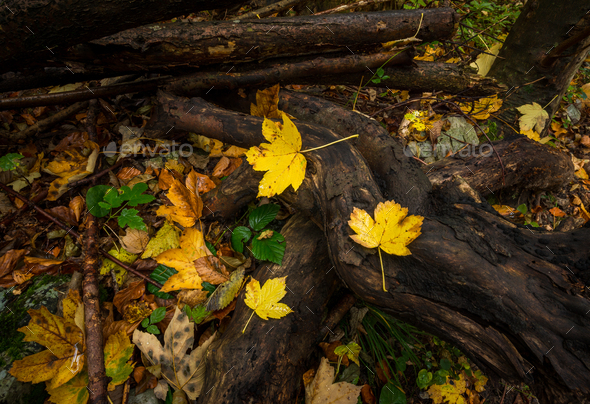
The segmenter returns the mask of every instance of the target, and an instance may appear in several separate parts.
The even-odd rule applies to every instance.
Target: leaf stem
[[[243,330],[242,333],[244,333],[247,327],[255,312],[256,311],[252,311],[252,313]]]
[[[325,145],[309,149],[302,151],[299,152],[302,153],[306,153],[312,151],[318,150],[332,145],[340,142],[345,141],[349,139],[358,137],[360,135],[356,134],[333,142],[326,144]]]
[[[381,248],[379,247],[377,247],[381,265],[382,275],[383,287],[383,291],[387,292],[386,287],[385,289],[385,285],[384,268],[382,259]]]

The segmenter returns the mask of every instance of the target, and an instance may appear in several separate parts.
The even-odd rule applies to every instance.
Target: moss
[[[2,324],[2,338],[0,338],[0,367],[3,367],[15,360],[21,359],[26,356],[37,350],[38,345],[34,343],[23,342],[24,334],[18,331],[19,328],[27,324],[30,319],[27,311],[32,308],[37,308],[43,305],[47,306],[50,302],[56,304],[58,296],[57,291],[50,289],[57,285],[61,285],[67,282],[71,277],[71,275],[44,275],[34,280],[32,285],[27,288],[24,292],[15,299],[10,299],[13,295],[4,291],[0,294],[0,304],[4,309],[0,314],[0,324]]]

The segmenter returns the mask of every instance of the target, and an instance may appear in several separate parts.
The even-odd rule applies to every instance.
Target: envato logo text
[[[434,147],[429,143],[418,143],[412,142],[413,144],[404,145],[404,154],[409,157],[419,156],[422,158],[433,157],[437,157],[440,159],[448,156],[453,157],[457,156],[465,158],[470,156],[477,157],[490,157],[493,153],[493,148],[491,144],[487,143],[476,145],[467,145],[462,148],[453,150],[452,144],[439,143]]]
[[[193,154],[193,146],[188,143],[178,143],[174,141],[169,143],[150,145],[146,145],[138,140],[134,143],[125,143],[119,147],[114,141],[109,143],[106,147],[103,148],[103,152],[106,157],[111,157],[119,154],[123,156],[134,155],[140,155],[148,157],[154,157],[158,156],[163,157],[169,157],[172,155],[184,157],[188,157]]]

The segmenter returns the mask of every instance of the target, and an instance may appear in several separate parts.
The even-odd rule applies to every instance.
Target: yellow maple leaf
[[[75,322],[75,317],[76,311],[79,305],[82,304],[82,300],[78,291],[74,289],[70,289],[67,296],[62,300],[63,316],[64,319],[71,322]]]
[[[88,373],[85,371],[79,373],[67,382],[60,386],[55,388],[47,388],[47,391],[50,395],[49,402],[60,404],[66,403],[73,404],[86,404],[89,397],[89,390],[87,389],[88,381]]]
[[[256,104],[251,104],[250,111],[251,115],[255,116],[280,119],[284,113],[278,109],[280,84],[276,84],[276,85],[266,89],[257,91],[256,98]]]
[[[38,310],[32,309],[28,310],[31,319],[28,325],[17,330],[25,334],[24,341],[36,342],[48,349],[26,357],[21,360],[14,361],[10,374],[16,377],[19,381],[37,383],[48,380],[48,390],[57,388],[67,382],[83,369],[85,346],[82,331],[73,323],[51,313],[43,306]]]
[[[301,137],[296,127],[288,117],[284,114],[282,127],[265,117],[262,128],[263,135],[270,143],[262,143],[259,147],[255,146],[249,149],[246,155],[248,161],[256,171],[267,171],[259,185],[258,197],[265,196],[270,197],[282,193],[290,184],[296,192],[303,182],[307,162],[304,156],[300,153],[302,144]]]
[[[498,111],[502,105],[503,101],[502,99],[498,99],[496,94],[492,96],[486,98],[482,98],[472,103],[463,103],[459,104],[462,111],[468,114],[473,118],[479,120],[485,120],[489,118],[491,114]]]
[[[446,376],[447,379],[445,384],[441,385],[434,384],[429,387],[428,392],[429,396],[435,404],[442,404],[444,400],[450,404],[465,404],[465,400],[462,394],[466,393],[466,383],[463,374],[459,374],[459,380],[453,380],[451,385],[449,376]]]
[[[202,280],[194,263],[194,261],[202,257],[206,257],[211,254],[205,243],[204,237],[199,230],[187,227],[180,238],[180,248],[172,249],[166,251],[158,255],[155,259],[158,263],[175,269],[179,272],[171,276],[166,282],[161,290],[163,292],[181,289],[201,289]]]
[[[110,336],[109,337],[105,346],[104,351],[105,372],[107,377],[112,378],[108,385],[108,391],[114,391],[116,386],[125,382],[133,370],[134,364],[129,362],[134,349],[134,344],[131,343],[127,334],[123,329],[117,333]]]
[[[407,216],[408,209],[404,208],[392,201],[386,201],[377,205],[374,212],[375,220],[364,210],[354,207],[351,218],[347,224],[357,233],[350,236],[356,243],[368,248],[378,248],[379,255],[381,263],[383,283],[383,290],[386,291],[383,265],[381,254],[381,250],[389,254],[402,256],[411,255],[411,251],[406,247],[421,234],[420,230],[423,221],[423,217],[415,215]]]
[[[203,203],[195,188],[192,190],[188,188],[178,180],[175,178],[168,192],[167,196],[174,206],[160,206],[156,213],[159,216],[165,216],[167,219],[178,222],[182,227],[190,227],[194,225],[197,219],[199,219],[202,215]]]
[[[534,130],[538,133],[541,133],[544,129],[546,120],[550,118],[548,114],[538,103],[534,102],[531,104],[526,104],[516,108],[522,115],[519,119],[521,133],[524,131]]]
[[[247,326],[255,313],[263,319],[273,318],[278,319],[283,317],[292,312],[292,310],[286,304],[278,302],[285,296],[286,276],[281,278],[268,279],[261,289],[259,281],[252,279],[246,286],[246,296],[244,301],[248,307],[254,310],[243,330],[243,334]]]
[[[521,127],[520,133],[535,141],[540,141],[540,134],[535,131],[531,129],[525,130],[524,131]]]

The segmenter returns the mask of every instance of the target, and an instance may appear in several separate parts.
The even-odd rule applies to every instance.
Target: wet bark
[[[290,306],[294,312],[279,320],[263,320],[255,314],[243,334],[244,327],[253,311],[244,302],[243,293],[239,296],[232,320],[221,337],[210,346],[207,355],[206,381],[197,403],[231,403],[240,404],[245,402],[290,404],[295,402],[302,383],[302,373],[317,365],[310,360],[313,353],[312,347],[321,331],[325,307],[337,284],[336,273],[332,271],[326,245],[321,230],[304,216],[299,214],[292,217],[281,231],[286,240],[287,248],[282,265],[269,264],[259,266],[252,276],[262,284],[268,279],[286,276],[287,295],[280,301]]]
[[[75,2],[60,0],[8,0],[3,3],[3,11],[0,15],[0,41],[3,45],[0,51],[0,58],[3,62],[0,68],[0,73],[16,70],[27,66],[33,61],[53,59],[57,52],[65,50],[67,47],[116,33],[120,31],[202,10],[215,9],[242,3],[242,1],[228,0],[169,0],[165,1],[145,0],[136,1],[112,0],[107,3],[85,1]]]
[[[355,147],[356,142],[344,142],[306,155],[308,166],[306,178],[297,193],[287,191],[281,196],[322,226],[328,242],[330,257],[340,277],[350,289],[369,303],[382,307],[397,317],[456,344],[490,374],[512,381],[525,380],[545,403],[584,403],[590,391],[590,365],[587,360],[590,350],[590,330],[588,293],[581,281],[567,269],[576,265],[580,275],[589,271],[587,254],[581,240],[590,237],[590,230],[585,228],[566,234],[554,234],[542,231],[534,232],[504,220],[463,180],[456,178],[433,192],[430,207],[426,212],[421,235],[409,246],[412,256],[383,256],[388,292],[382,291],[381,270],[377,254],[354,243],[350,238],[351,231],[347,223],[354,206],[372,213],[377,203],[384,200],[383,194],[373,179],[370,167]],[[166,104],[173,124],[233,144],[246,147],[262,143],[261,119],[218,109],[197,98],[188,100],[160,94],[160,101]],[[297,126],[302,136],[304,149],[327,143],[341,137],[327,128],[298,121]],[[395,181],[383,183],[384,192],[394,193]],[[390,175],[400,179],[408,173],[401,171]],[[416,192],[428,192],[419,187]]]
[[[352,13],[322,16],[306,16],[249,20],[219,21],[196,23],[176,23],[148,25],[121,32],[111,36],[76,46],[55,56],[63,63],[73,63],[85,72],[121,72],[154,71],[167,72],[173,70],[193,71],[198,67],[216,64],[240,63],[275,58],[341,52],[371,52],[381,48],[381,43],[413,36],[418,30],[422,13],[424,16],[418,38],[424,41],[449,38],[454,34],[458,16],[451,7],[438,9],[377,12],[369,13]]]
[[[496,59],[488,75],[508,85],[510,96],[505,99],[500,116],[503,120],[517,126],[516,119],[519,115],[515,107],[535,102],[545,108],[551,118],[554,114],[574,75],[587,55],[590,44],[590,18],[588,1],[582,0],[569,0],[565,1],[549,0],[529,1],[524,5],[520,15],[512,28],[498,55],[505,59]],[[514,133],[511,129],[505,128],[507,134]]]

